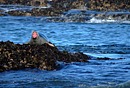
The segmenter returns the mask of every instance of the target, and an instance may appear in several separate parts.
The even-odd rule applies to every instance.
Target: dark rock
[[[126,10],[130,11],[130,1],[128,0],[127,1],[125,0],[119,1],[121,0],[98,0],[100,1],[94,0],[54,0],[50,1],[46,0],[3,0],[1,1],[0,1],[1,3],[8,4],[16,4],[27,5],[36,6],[39,8],[34,8],[30,11],[31,12],[18,10],[14,11],[9,11],[9,14],[15,16],[27,16],[25,15],[34,16],[57,16],[61,15],[65,12],[72,9],[78,9],[86,11],[86,10],[90,10],[105,11],[119,11],[124,10],[122,11]],[[41,8],[41,6],[45,6],[49,8]]]
[[[3,9],[0,9],[0,16],[5,16],[4,11]]]
[[[0,12],[0,16],[5,16],[5,14],[1,13]]]
[[[4,10],[2,9],[0,9],[0,13],[4,12]]]
[[[62,11],[60,10],[58,10],[54,8],[35,8],[31,10],[32,15],[35,16],[57,16],[62,14]]]
[[[88,9],[91,10],[105,11],[115,11],[126,10],[130,10],[130,1],[128,0],[89,0],[87,4]]]
[[[4,0],[0,0],[0,4],[3,4],[7,2]]]
[[[62,12],[72,9],[82,9],[87,10],[85,9],[91,10],[106,11],[115,11],[126,10],[130,11],[130,0],[51,0],[53,1],[45,0],[0,0],[0,3],[3,4],[19,4],[23,5],[38,6],[46,6],[50,5],[53,8],[55,8],[55,10],[62,10]]]
[[[9,15],[16,16],[58,16],[62,14],[62,11],[54,9],[55,8],[34,8],[30,11],[18,10],[13,10],[8,12]]]
[[[99,57],[95,59],[100,60],[113,60],[111,59],[116,60],[121,60],[126,58],[115,58],[103,57]]]
[[[31,0],[30,3],[30,5],[35,6],[47,6],[47,3],[45,1],[47,0]]]
[[[28,68],[38,68],[44,70],[54,70],[59,68],[57,61],[60,61],[68,63],[73,62],[87,62],[90,58],[86,55],[82,53],[70,53],[66,51],[59,51],[56,47],[52,47],[47,44],[39,45],[31,45],[25,44],[21,45],[19,44],[15,44],[12,42],[9,41],[5,42],[0,42],[0,72],[2,72],[8,70],[16,70]]]
[[[113,12],[112,14],[106,13],[96,14],[94,17],[98,19],[103,19],[114,20],[118,20],[116,21],[121,20],[119,21],[124,20],[130,20],[130,14],[128,13],[129,14],[125,13],[126,14],[122,13],[118,13],[118,14]]]
[[[98,57],[97,60],[110,60],[112,58],[104,57]]]
[[[11,10],[13,11],[9,11],[8,14],[14,16],[31,16],[31,12],[27,11],[19,10]]]
[[[74,9],[76,10],[71,10],[67,11],[60,16],[56,17],[50,17],[46,19],[46,21],[53,22],[85,22],[91,19],[90,14],[86,13],[88,12],[84,10],[78,10]]]
[[[19,4],[24,5],[37,6],[47,6],[47,3],[44,2],[47,0],[0,0],[0,3],[3,4]]]

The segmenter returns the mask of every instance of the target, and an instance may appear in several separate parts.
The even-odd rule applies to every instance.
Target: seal
[[[46,43],[47,44],[53,47],[54,47],[54,45],[48,41],[45,37],[41,36],[37,31],[33,31],[32,34],[31,38],[27,44],[34,44],[41,45]]]

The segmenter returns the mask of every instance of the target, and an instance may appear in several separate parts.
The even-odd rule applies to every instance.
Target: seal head
[[[36,31],[33,31],[32,36],[33,39],[37,39],[39,35],[38,34]]]

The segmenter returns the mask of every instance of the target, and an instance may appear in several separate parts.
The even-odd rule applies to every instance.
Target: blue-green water
[[[62,69],[54,71],[43,71],[36,69],[29,69],[14,71],[8,71],[0,73],[0,88],[4,88],[8,87],[11,88],[15,87],[26,88],[71,88],[69,87],[76,88],[130,88],[130,25],[127,21],[127,23],[109,22],[97,22],[95,19],[95,22],[82,23],[64,22],[47,22],[44,17],[36,17],[6,16],[1,16],[0,19],[0,41],[5,41],[9,40],[15,42],[13,43],[18,43],[22,44],[26,42],[30,39],[31,33],[34,29],[35,30],[46,36],[47,36],[48,40],[50,41],[61,50],[66,50],[70,52],[82,52],[91,56],[93,58],[86,63],[70,63],[68,64],[64,63]],[[97,57],[109,57],[113,59],[107,60],[97,60]],[[118,59],[121,58],[123,59]]]

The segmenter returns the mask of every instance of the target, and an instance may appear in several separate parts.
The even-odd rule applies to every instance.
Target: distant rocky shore
[[[62,14],[67,11],[71,10],[72,9],[88,10],[105,11],[130,11],[130,1],[128,0],[0,0],[0,4],[5,4],[22,5],[30,6],[34,6],[36,7],[29,11],[23,10],[12,10],[8,12],[9,15],[18,16],[58,16]],[[2,16],[4,15],[2,10],[0,8],[0,15]],[[47,7],[45,8],[40,8],[42,7]]]
[[[3,4],[18,4],[22,5],[37,6],[45,6],[47,7],[48,5],[56,9],[67,9],[65,10],[74,9],[82,9],[84,8],[85,10],[85,7],[90,10],[94,10],[107,11],[123,10],[130,10],[130,0],[0,0],[0,3]]]

